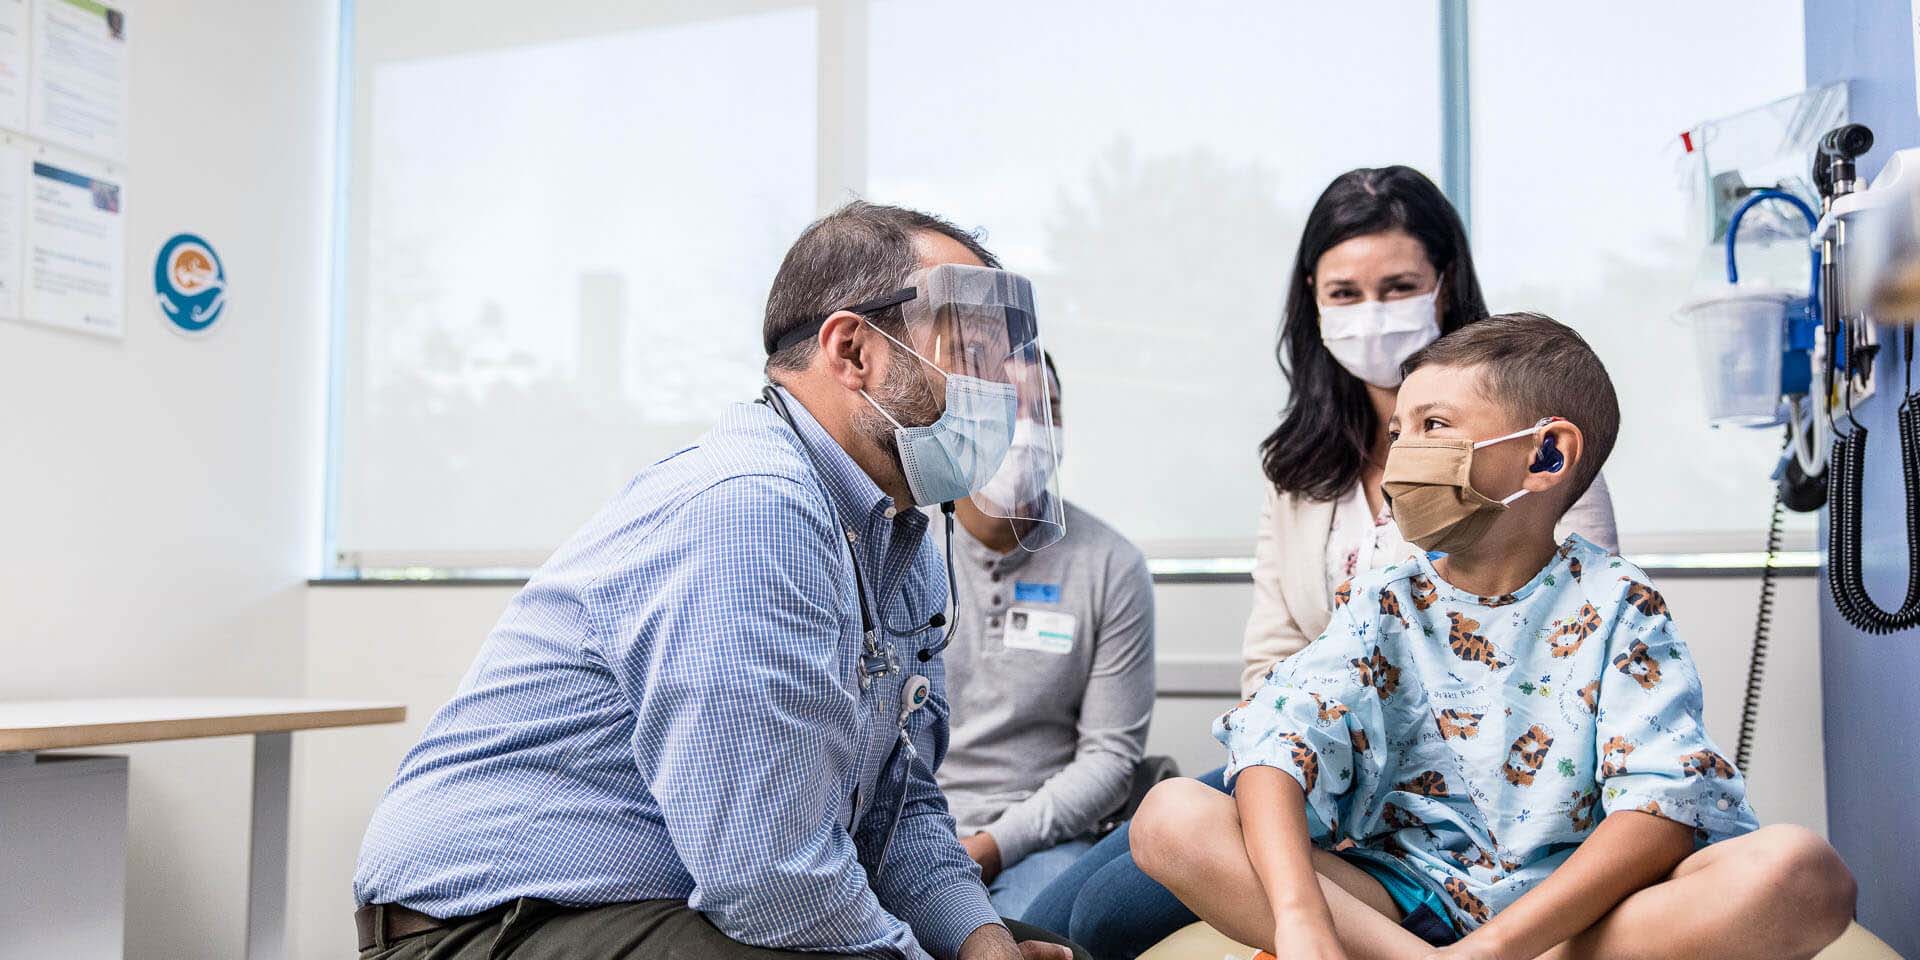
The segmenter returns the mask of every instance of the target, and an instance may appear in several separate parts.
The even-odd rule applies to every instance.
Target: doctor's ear
[[[1536,446],[1522,487],[1535,492],[1541,492],[1552,489],[1571,480],[1584,449],[1583,436],[1577,425],[1564,420],[1555,420],[1544,427]]]
[[[868,320],[860,315],[849,311],[839,311],[829,316],[821,326],[816,345],[828,371],[838,383],[850,391],[864,389],[878,383],[883,368],[876,365],[884,349],[885,339],[873,331]]]

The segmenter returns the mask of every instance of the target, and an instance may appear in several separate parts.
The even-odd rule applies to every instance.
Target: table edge
[[[395,705],[297,713],[269,713],[73,725],[38,728],[0,729],[0,752],[44,750],[124,744],[397,723],[406,720],[406,706]]]

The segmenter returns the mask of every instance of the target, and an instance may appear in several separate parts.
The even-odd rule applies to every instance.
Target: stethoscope
[[[958,616],[957,595],[953,569],[954,505],[950,502],[941,505],[945,524],[945,547],[950,599],[955,605],[952,619],[938,611],[922,626],[900,632],[884,622],[884,610],[877,619],[871,607],[858,553],[858,536],[852,528],[843,531],[853,573],[862,627],[861,690],[869,690],[877,681],[903,673],[895,645],[880,635],[906,641],[944,625],[947,630],[931,648],[923,647],[916,655],[919,662],[926,663],[946,649],[954,637]],[[922,674],[908,674],[902,684],[895,741],[875,783],[886,782],[902,752],[907,756],[907,772],[919,758],[908,731],[910,719],[931,697],[931,681]],[[818,461],[788,409],[783,395],[769,384],[762,389],[762,401],[790,427],[818,477],[821,473]],[[874,870],[875,876],[884,868],[893,837],[904,812],[906,786],[904,776],[897,790],[896,802]]]

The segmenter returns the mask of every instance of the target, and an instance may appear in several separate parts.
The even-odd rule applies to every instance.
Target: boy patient
[[[1393,419],[1383,485],[1403,535],[1433,556],[1364,573],[1335,590],[1333,619],[1322,637],[1272,670],[1259,692],[1214,723],[1229,752],[1227,796],[1191,780],[1168,781],[1148,796],[1131,832],[1137,862],[1225,935],[1290,958],[1809,957],[1844,931],[1853,910],[1855,885],[1835,852],[1813,833],[1791,825],[1757,829],[1740,773],[1703,730],[1701,683],[1664,600],[1643,571],[1576,536],[1554,543],[1554,523],[1598,473],[1614,443],[1620,418],[1614,389],[1601,362],[1574,331],[1544,316],[1514,313],[1467,325],[1409,358]]]

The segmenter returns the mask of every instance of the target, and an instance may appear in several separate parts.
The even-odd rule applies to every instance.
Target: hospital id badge
[[[1069,654],[1073,648],[1076,619],[1074,615],[1063,612],[1014,607],[1008,612],[1004,643],[1006,650],[1028,650],[1057,655]]]

